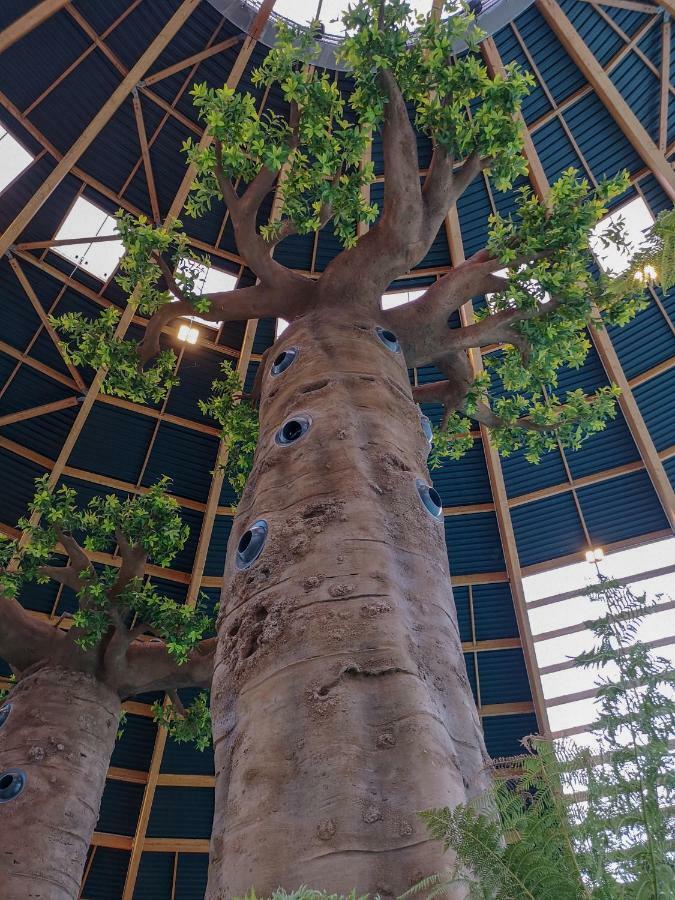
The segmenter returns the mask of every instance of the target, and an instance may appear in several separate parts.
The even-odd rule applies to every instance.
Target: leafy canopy
[[[46,583],[52,578],[58,580],[66,568],[55,567],[58,542],[77,536],[86,555],[77,573],[76,591],[78,608],[72,619],[77,631],[76,642],[84,649],[96,648],[120,620],[142,624],[165,642],[169,654],[180,663],[186,662],[191,651],[211,627],[211,619],[200,610],[183,605],[160,593],[150,581],[135,573],[124,585],[119,582],[120,569],[108,563],[95,567],[86,556],[98,552],[112,552],[120,539],[125,540],[131,549],[161,567],[167,567],[185,544],[189,530],[181,520],[176,500],[166,493],[171,481],[163,477],[144,494],[122,500],[115,494],[94,497],[83,507],[78,506],[76,491],[63,484],[52,492],[46,475],[36,480],[36,492],[28,510],[41,516],[40,524],[33,526],[28,518],[19,519],[18,526],[30,540],[21,548],[16,541],[5,540],[0,543],[0,593],[15,598],[24,583]],[[7,569],[12,558],[18,563],[13,571]]]
[[[495,342],[504,341],[498,350],[483,355],[486,372],[476,379],[464,407],[465,417],[455,413],[442,433],[437,433],[435,460],[448,456],[455,458],[472,444],[456,441],[455,435],[466,433],[478,401],[485,402],[501,422],[490,430],[498,450],[505,456],[523,447],[528,461],[536,463],[559,443],[563,448],[578,449],[587,437],[605,428],[608,420],[615,416],[619,390],[613,385],[602,386],[590,397],[580,389],[560,395],[557,390],[559,373],[563,368],[578,369],[584,364],[591,346],[586,329],[606,324],[623,325],[648,305],[643,281],[634,274],[643,271],[647,254],[649,259],[661,254],[670,215],[656,223],[644,249],[634,255],[628,272],[619,282],[601,272],[598,276],[589,269],[591,236],[598,223],[607,215],[609,202],[629,188],[626,172],[593,188],[571,168],[553,184],[545,203],[535,197],[529,187],[520,188],[517,209],[507,216],[491,215],[487,249],[505,266],[505,289],[491,295],[476,313],[476,320],[488,327],[492,316],[516,313],[507,331],[496,331]],[[624,225],[620,223],[604,235],[604,241],[629,253]],[[523,418],[536,428],[522,428]]]

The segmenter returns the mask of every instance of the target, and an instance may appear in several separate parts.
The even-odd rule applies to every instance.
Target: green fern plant
[[[593,648],[575,659],[577,666],[601,670],[596,682],[599,716],[592,729],[598,745],[592,751],[564,742],[529,738],[521,758],[495,762],[495,776],[518,765],[516,780],[496,777],[488,794],[471,804],[425,811],[421,815],[432,837],[442,842],[455,860],[448,873],[431,875],[402,896],[424,895],[428,898],[444,895],[450,885],[461,881],[470,897],[506,900],[675,900],[673,809],[675,792],[671,744],[675,731],[675,704],[671,693],[675,675],[669,662],[656,656],[650,648],[635,639],[641,621],[657,601],[632,592],[631,588],[601,576],[600,583],[585,591],[593,601],[603,604],[605,614],[586,624],[596,637]]]

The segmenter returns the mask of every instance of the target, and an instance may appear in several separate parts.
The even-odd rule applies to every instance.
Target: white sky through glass
[[[33,160],[32,155],[26,151],[22,145],[0,125],[0,192],[23,171]]]
[[[589,630],[581,627],[571,633],[554,635],[555,630],[579,626],[605,612],[602,606],[581,595],[567,597],[555,602],[536,605],[547,598],[582,589],[597,582],[597,572],[594,564],[582,562],[524,578],[524,586],[537,663],[540,670],[566,662],[592,646],[595,639]],[[653,652],[675,664],[675,611],[669,606],[675,597],[675,570],[645,578],[647,572],[675,566],[675,537],[608,555],[599,565],[602,573],[612,578],[630,578],[630,585],[635,594],[647,593],[650,598],[657,598],[662,609],[645,616],[637,631],[637,638],[643,642],[666,641]],[[566,668],[559,671],[540,674],[544,695],[547,702],[550,726],[554,732],[589,725],[595,717],[594,698],[586,698],[564,703],[549,705],[552,700],[592,689],[597,678],[596,671]],[[574,740],[583,743],[589,738],[575,734]],[[612,671],[608,669],[601,674],[611,677]]]
[[[615,274],[620,274],[627,268],[631,255],[644,241],[645,231],[653,224],[654,220],[645,202],[641,197],[637,197],[606,217],[592,231],[591,248],[603,270]],[[613,224],[622,218],[625,222],[626,234],[631,245],[627,254],[619,252],[614,246],[604,248],[599,237],[606,229],[608,224]]]
[[[274,12],[301,24],[306,24],[316,17],[318,0],[277,0],[274,7]],[[342,15],[348,4],[348,0],[323,0],[319,17],[325,28],[327,33],[336,35],[345,33],[341,20]],[[411,4],[414,11],[420,13],[427,13],[431,8],[432,4],[431,0],[419,0]]]
[[[102,280],[110,278],[124,252],[122,240],[97,243],[85,243],[71,244],[54,248],[55,252]],[[78,197],[56,235],[56,239],[64,239],[114,235],[117,230],[116,220],[84,197]]]

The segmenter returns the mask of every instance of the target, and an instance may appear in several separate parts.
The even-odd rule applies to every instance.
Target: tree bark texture
[[[13,769],[22,769],[27,778],[23,791],[12,799],[0,804],[0,894],[4,900],[73,900],[78,896],[89,843],[96,824],[107,771],[115,741],[121,704],[118,694],[91,675],[48,665],[23,676],[4,704],[12,707],[0,731],[0,786],[3,773]]]
[[[402,352],[391,352],[375,333],[378,322],[347,309],[341,313],[322,309],[294,321],[267,356],[260,402],[261,433],[253,468],[233,526],[226,563],[212,696],[216,769],[216,801],[208,900],[231,900],[253,886],[260,897],[280,887],[290,890],[303,884],[330,892],[396,896],[426,875],[443,870],[449,862],[416,815],[422,809],[460,803],[486,788],[484,741],[465,669],[451,587],[442,520],[430,516],[417,495],[416,478],[428,484],[427,449]],[[268,522],[268,538],[258,559],[242,572],[235,565],[236,550],[244,532],[260,518]],[[274,441],[278,428],[295,415],[311,416],[312,426],[299,440],[283,447]],[[281,351],[294,346],[300,353],[289,368],[274,377],[269,365]]]

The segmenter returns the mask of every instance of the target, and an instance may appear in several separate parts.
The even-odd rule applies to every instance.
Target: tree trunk
[[[485,788],[485,748],[465,669],[451,589],[443,525],[422,506],[415,479],[429,483],[426,442],[401,351],[393,352],[377,337],[375,321],[346,319],[319,310],[291,324],[268,357],[260,404],[261,435],[252,472],[233,526],[226,564],[212,700],[216,762],[216,803],[208,899],[230,900],[253,887],[263,898],[280,886],[289,890],[303,885],[332,892],[395,896],[422,878],[449,865],[415,813],[423,809],[460,803]],[[268,538],[258,559],[243,571],[236,568],[236,549],[247,528],[261,518],[268,523]],[[311,417],[311,429],[297,441],[284,446],[275,442],[276,432],[288,418],[301,414]],[[274,377],[269,360],[293,345],[300,351],[290,367]]]
[[[12,691],[4,706],[11,705],[10,712],[0,730],[0,789],[4,783],[2,773],[18,769],[25,773],[26,781],[22,792],[0,805],[0,894],[4,900],[73,900],[78,897],[87,852],[96,823],[107,771],[115,740],[121,704],[117,694],[92,676],[59,667],[44,667],[22,678]]]

